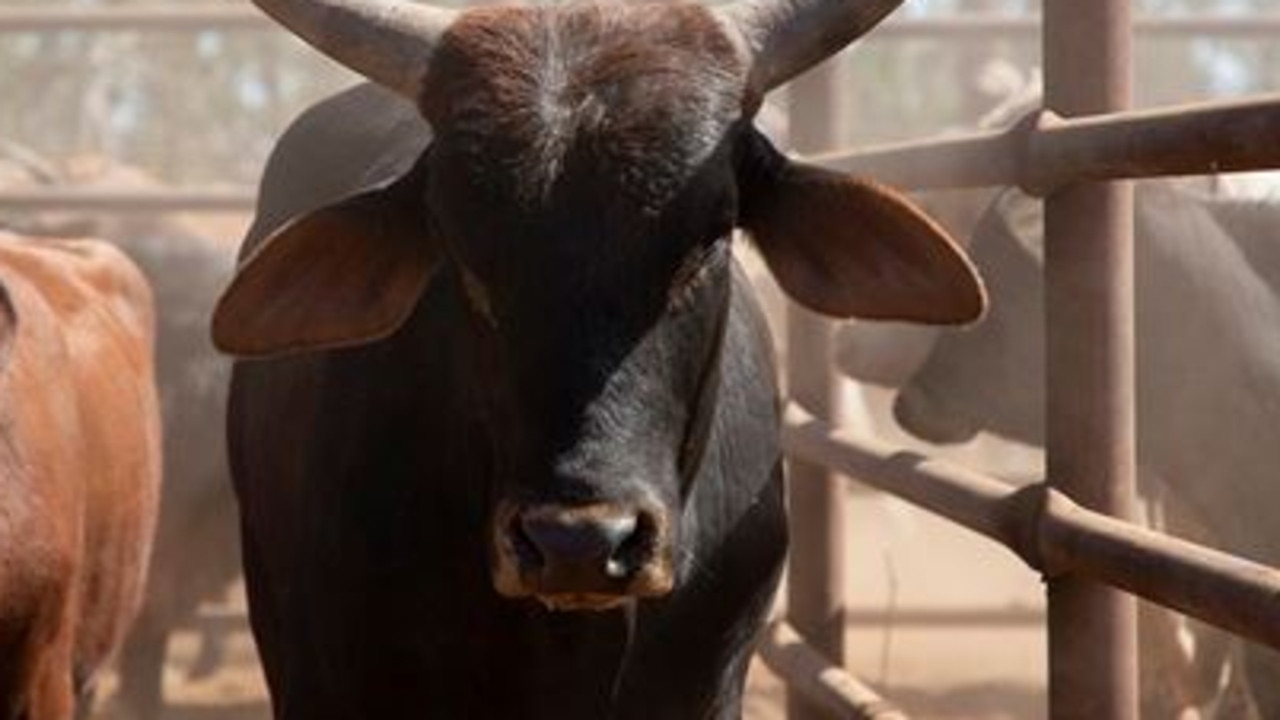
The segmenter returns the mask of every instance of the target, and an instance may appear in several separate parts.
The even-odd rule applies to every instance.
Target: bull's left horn
[[[717,9],[720,16],[741,41],[750,68],[748,79],[749,90],[762,95],[839,51],[872,28],[901,4],[904,0],[740,0]]]
[[[325,54],[373,81],[416,101],[433,54],[441,39],[457,15],[457,11],[391,0],[253,0],[256,5],[275,20]]]

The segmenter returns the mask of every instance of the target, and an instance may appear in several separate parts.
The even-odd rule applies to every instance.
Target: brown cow
[[[225,398],[231,363],[216,353],[206,331],[213,304],[234,263],[234,245],[216,240],[218,229],[174,213],[97,214],[71,210],[0,212],[0,224],[35,235],[92,236],[112,242],[140,267],[152,287],[157,308],[156,367],[164,434],[164,484],[145,601],[119,659],[120,683],[116,703],[131,717],[150,719],[162,717],[162,681],[170,634],[194,617],[201,602],[222,597],[240,573],[238,528],[226,457],[224,434]],[[68,186],[74,188],[157,189],[160,183],[138,168],[86,156],[55,162],[44,160],[24,148],[0,139],[0,187],[22,189]],[[223,647],[220,634],[203,633],[199,659],[188,668],[188,678],[217,668]]]
[[[114,656],[140,604],[155,522],[161,466],[159,413],[153,375],[153,307],[149,288],[137,268],[116,249],[100,241],[31,239],[0,231],[0,473],[0,717],[33,720],[61,720],[84,708],[95,674]]]

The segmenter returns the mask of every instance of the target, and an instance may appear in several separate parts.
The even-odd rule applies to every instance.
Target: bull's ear
[[[398,329],[413,311],[436,265],[438,256],[419,202],[416,209],[395,184],[388,188],[361,193],[297,218],[270,236],[244,261],[218,303],[213,319],[213,342],[223,352],[244,357],[263,357],[364,344],[385,338]]]
[[[744,197],[741,223],[754,239],[780,285],[793,299],[812,310],[835,317],[909,321],[932,324],[954,324],[976,321],[986,307],[986,293],[982,281],[961,247],[937,224],[898,193],[874,183],[776,156],[764,172],[752,172],[752,187]]]

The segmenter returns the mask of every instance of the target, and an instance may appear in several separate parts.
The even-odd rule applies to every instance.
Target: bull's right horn
[[[432,56],[441,39],[457,15],[457,11],[391,0],[253,0],[256,5],[275,20],[316,48],[355,72],[416,102]]]

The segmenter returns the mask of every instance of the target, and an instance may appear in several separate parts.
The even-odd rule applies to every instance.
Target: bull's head
[[[984,291],[968,260],[943,231],[898,195],[873,183],[790,161],[774,149],[750,122],[765,92],[833,53],[878,22],[901,0],[756,0],[710,9],[695,5],[478,9],[463,13],[379,0],[256,0],[268,13],[328,54],[413,101],[433,129],[435,139],[411,172],[389,187],[355,196],[296,219],[269,238],[242,266],[215,316],[215,340],[228,352],[252,356],[371,343],[398,331],[429,283],[445,283],[466,307],[478,380],[500,480],[492,528],[495,586],[507,596],[535,596],[561,607],[610,607],[628,596],[661,596],[675,583],[679,521],[696,447],[707,381],[721,351],[730,292],[729,242],[735,226],[749,232],[784,289],[799,302],[826,315],[949,323],[972,321],[984,310]]]

